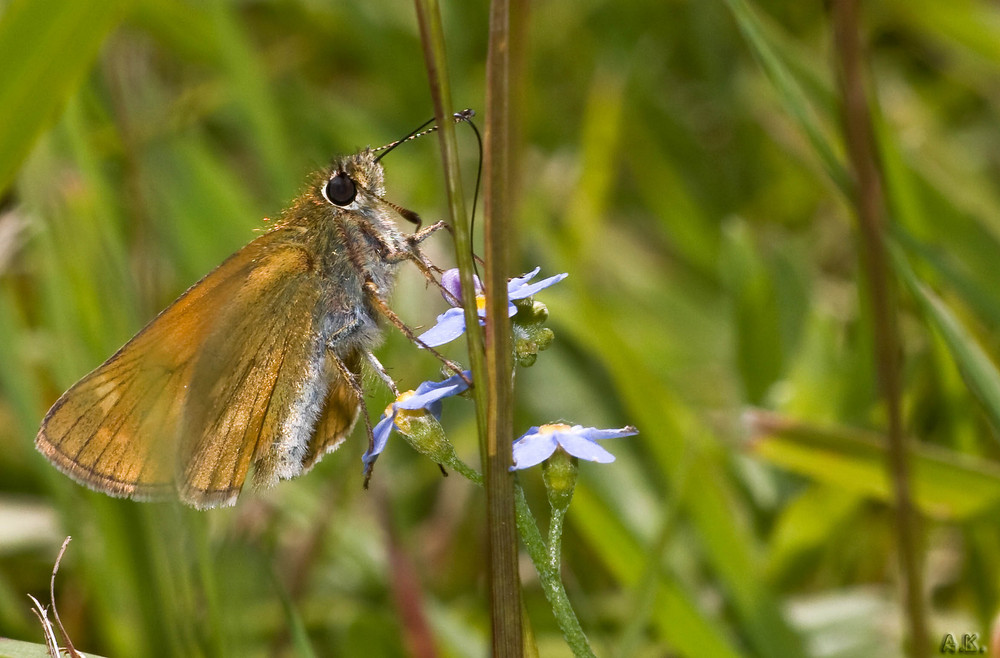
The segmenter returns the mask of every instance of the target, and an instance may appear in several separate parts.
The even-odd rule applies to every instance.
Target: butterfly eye
[[[340,172],[330,179],[325,187],[324,193],[328,201],[339,206],[345,206],[351,203],[355,199],[357,192],[355,184],[347,174]]]

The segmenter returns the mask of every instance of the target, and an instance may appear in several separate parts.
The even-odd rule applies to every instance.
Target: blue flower
[[[446,299],[455,307],[438,316],[436,324],[418,337],[426,346],[435,347],[457,339],[466,329],[465,318],[463,308],[454,305],[462,299],[458,281],[458,269],[451,269],[442,274],[442,286],[451,294]],[[536,268],[525,275],[509,280],[507,285],[508,299],[508,316],[513,316],[517,311],[511,300],[518,300],[530,297],[539,291],[565,279],[566,273],[558,274],[534,283],[528,282],[539,273],[540,268]],[[481,284],[476,276],[475,281],[477,309],[481,324],[486,313],[484,297]]]
[[[547,459],[559,448],[577,458],[600,463],[610,463],[616,458],[595,442],[598,440],[624,437],[638,434],[637,429],[632,426],[616,429],[600,429],[578,425],[572,426],[560,423],[532,427],[513,443],[513,465],[510,470],[523,469],[536,465]]]
[[[368,473],[378,456],[384,450],[393,428],[408,433],[409,422],[401,420],[401,415],[405,415],[408,419],[428,413],[436,420],[440,419],[442,407],[441,401],[446,398],[457,395],[468,389],[468,384],[462,376],[456,374],[441,382],[426,381],[420,384],[415,391],[411,390],[401,393],[393,403],[387,407],[379,421],[373,429],[374,444],[363,456],[364,472]],[[471,379],[471,372],[467,370],[463,373],[467,379]],[[402,429],[400,425],[407,425]]]

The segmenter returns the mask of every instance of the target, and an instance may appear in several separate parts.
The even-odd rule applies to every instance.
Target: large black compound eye
[[[329,180],[325,187],[324,193],[328,201],[339,206],[345,206],[351,203],[356,198],[357,192],[356,186],[353,180],[345,173],[339,172]]]

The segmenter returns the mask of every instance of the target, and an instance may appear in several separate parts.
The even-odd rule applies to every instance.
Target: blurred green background
[[[535,3],[526,17],[517,184],[516,271],[570,272],[568,280],[542,293],[557,342],[517,379],[517,430],[555,420],[605,427],[637,424],[640,436],[605,444],[619,458],[611,465],[583,464],[564,539],[566,587],[599,656],[894,656],[904,644],[890,482],[883,473],[885,413],[874,382],[870,317],[858,271],[855,220],[848,200],[830,22],[821,2],[581,2]],[[294,197],[306,174],[336,154],[393,141],[433,114],[412,5],[394,2],[102,0],[15,0],[0,7],[0,350],[0,636],[42,642],[27,594],[46,600],[50,569],[64,535],[73,536],[56,585],[60,614],[77,648],[109,656],[188,656],[399,655],[415,654],[413,612],[421,612],[441,656],[487,654],[481,492],[457,476],[447,478],[397,438],[380,460],[372,491],[361,490],[362,431],[305,477],[242,498],[236,508],[206,512],[114,500],[86,491],[49,467],[31,445],[40,420],[58,394],[105,359],[159,310],[238,247]],[[913,484],[932,639],[975,632],[985,644],[997,608],[1000,579],[1000,469],[997,465],[1000,382],[992,357],[1000,348],[1000,7],[988,1],[887,0],[865,6],[864,33],[880,116],[877,134],[891,213],[900,301],[906,431],[916,442]],[[483,106],[487,4],[449,1],[443,8],[456,109]],[[436,138],[412,143],[386,159],[388,199],[435,221],[446,214]],[[379,356],[403,387],[437,376],[437,363],[391,331]],[[412,326],[429,325],[445,303],[407,266],[393,305]],[[542,657],[568,655],[526,559],[523,595]],[[459,399],[446,406],[444,421],[463,458],[478,463],[470,404]],[[544,524],[544,497],[536,468],[519,476]],[[474,138],[460,129],[467,184],[478,159]],[[440,235],[428,251],[441,266],[451,265],[450,241]],[[390,400],[378,391],[368,401],[374,417]]]

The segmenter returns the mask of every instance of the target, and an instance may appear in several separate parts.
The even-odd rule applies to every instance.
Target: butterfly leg
[[[419,244],[429,237],[430,235],[443,228],[451,232],[451,228],[445,221],[439,221],[426,227],[406,236],[405,239],[408,244],[413,245]]]
[[[401,250],[400,259],[407,259],[412,261],[423,274],[428,281],[432,282],[448,296],[448,291],[442,287],[434,273],[442,273],[443,271],[426,258],[420,250],[419,245],[427,238],[439,229],[444,228],[451,231],[451,227],[442,220],[418,232],[406,236],[406,249]]]
[[[377,286],[372,280],[366,280],[364,287],[376,309],[398,328],[408,339],[433,355],[449,369],[457,374],[471,387],[472,383],[459,366],[422,341],[396,314],[381,297]]]
[[[338,368],[342,375],[346,371],[351,373],[354,377],[348,379],[355,393],[359,393],[360,387],[357,374],[350,370],[336,355],[334,346],[339,335],[344,334],[349,334],[357,329],[359,323],[353,322],[346,325],[341,329],[333,334],[330,338],[329,346],[330,356],[337,360]],[[396,397],[400,394],[394,381],[384,367],[371,350],[365,349],[362,353],[376,374]]]
[[[444,228],[450,231],[450,226],[443,221],[439,221],[415,233],[405,236],[406,248],[389,252],[388,258],[396,257],[400,260],[412,260],[428,279],[437,282],[430,271],[442,271],[423,256],[419,248],[420,244],[438,230]]]
[[[360,379],[344,362],[333,350],[328,350],[329,355],[331,356],[338,370],[353,391],[356,396],[361,409],[360,414],[364,421],[369,444],[369,450],[374,450],[374,433],[364,400],[364,392]],[[372,466],[369,466],[365,474],[364,488],[367,488],[371,474]]]
[[[435,285],[444,292],[446,296],[450,295],[437,278],[434,273],[443,271],[425,258],[419,249],[419,244],[442,228],[451,229],[444,221],[439,221],[433,224],[405,237],[405,243],[401,245],[388,241],[383,237],[368,224],[361,224],[359,228],[363,231],[368,238],[382,246],[383,253],[382,257],[386,263],[399,263],[407,260],[412,261],[428,281]],[[347,242],[346,235],[343,239]],[[356,262],[357,266],[362,269]]]

